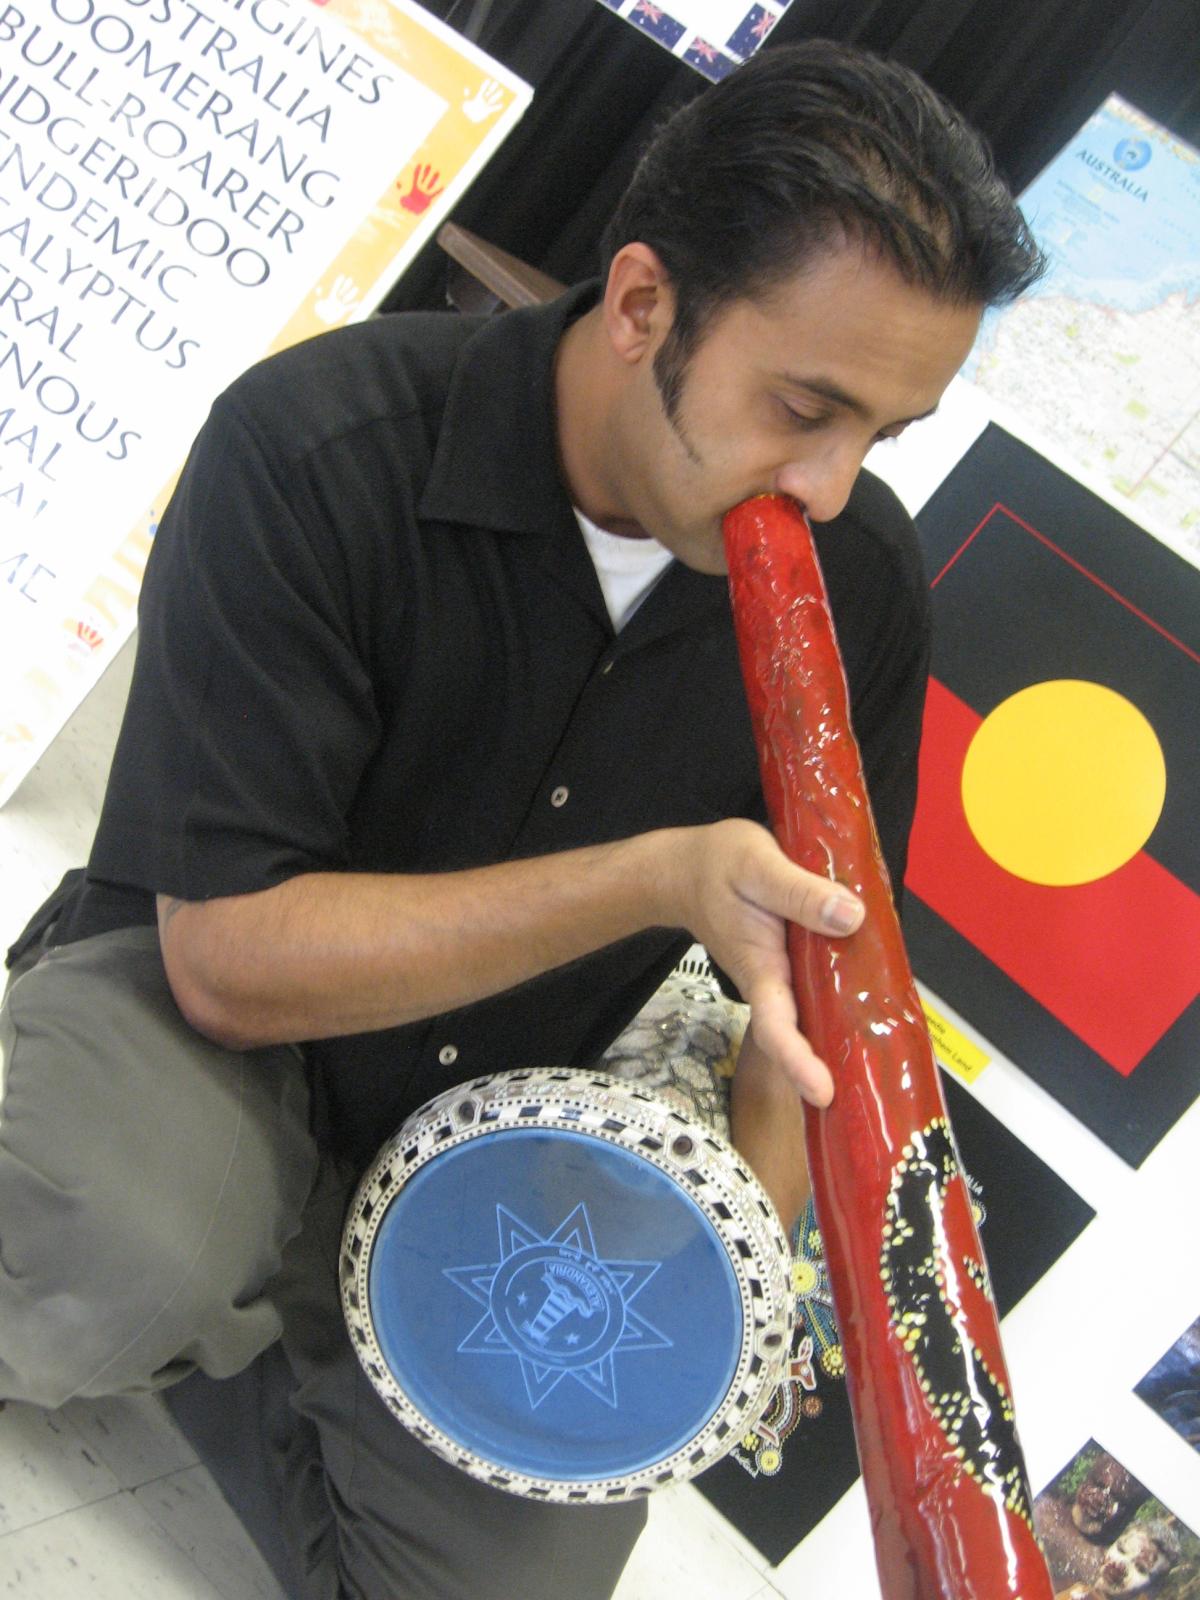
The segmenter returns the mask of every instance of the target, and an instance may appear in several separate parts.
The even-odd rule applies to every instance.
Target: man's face
[[[1096,1586],[1100,1594],[1109,1597],[1128,1596],[1145,1592],[1154,1581],[1168,1571],[1171,1565],[1153,1538],[1143,1529],[1136,1526],[1128,1529],[1106,1550]]]
[[[712,574],[725,570],[720,518],[731,506],[755,494],[778,491],[794,498],[815,522],[829,521],[843,509],[864,457],[874,442],[900,434],[908,423],[930,413],[969,352],[978,328],[980,308],[950,305],[904,282],[893,267],[863,254],[859,247],[843,247],[760,300],[738,300],[717,313],[688,362],[673,413],[668,415],[652,362],[666,336],[670,315],[662,316],[650,351],[633,376],[614,441],[625,518],[658,539],[687,564]]]

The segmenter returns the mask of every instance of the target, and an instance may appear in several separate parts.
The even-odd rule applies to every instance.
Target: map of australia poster
[[[1195,562],[1200,561],[1200,341],[1196,336],[1196,308],[1200,301],[1200,152],[1114,94],[1107,99],[1021,196],[1021,208],[1050,263],[1046,275],[1012,305],[989,310],[963,374],[1003,405],[1018,431],[1035,446],[1046,440],[1095,476],[1149,531]]]
[[[1200,828],[1200,750],[1194,713],[1200,691],[1200,573],[1067,475],[993,425],[981,436],[917,518],[931,583],[935,642],[922,750],[920,790],[907,877],[905,932],[915,973],[1126,1160],[1136,1167],[1200,1092]]]

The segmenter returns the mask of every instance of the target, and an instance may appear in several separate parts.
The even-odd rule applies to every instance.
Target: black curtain
[[[1116,92],[1191,143],[1200,143],[1200,0],[794,0],[765,47],[816,35],[858,44],[907,63],[958,107],[990,140],[1002,171],[1017,191],[1027,185],[1109,93]],[[651,130],[675,107],[707,87],[704,78],[594,0],[493,0],[489,8],[461,0],[427,6],[453,25],[464,28],[486,11],[477,39],[483,49],[535,87],[535,97],[523,119],[455,210],[454,220],[565,282],[593,274],[600,233]],[[385,300],[386,311],[444,304],[445,259],[432,244],[414,262]]]

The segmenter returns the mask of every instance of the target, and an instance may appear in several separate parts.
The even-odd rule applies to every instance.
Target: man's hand
[[[751,1009],[751,1027],[756,1047],[792,1081],[806,1101],[821,1108],[833,1098],[833,1077],[799,1030],[786,945],[786,924],[792,921],[812,931],[836,937],[853,932],[862,921],[863,905],[844,887],[799,868],[787,858],[766,829],[748,821],[733,819],[703,828],[672,831],[663,864],[667,895],[679,903],[679,919],[734,981]]]

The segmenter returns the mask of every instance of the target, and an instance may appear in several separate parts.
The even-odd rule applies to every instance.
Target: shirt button
[[[446,1044],[439,1050],[438,1057],[439,1062],[444,1066],[450,1066],[457,1060],[459,1052],[457,1048],[452,1044]]]
[[[550,801],[553,807],[560,808],[565,804],[569,796],[569,788],[563,785],[559,785],[551,792]]]
[[[612,670],[614,663],[611,659],[604,663],[601,669],[601,675],[608,675]]]

